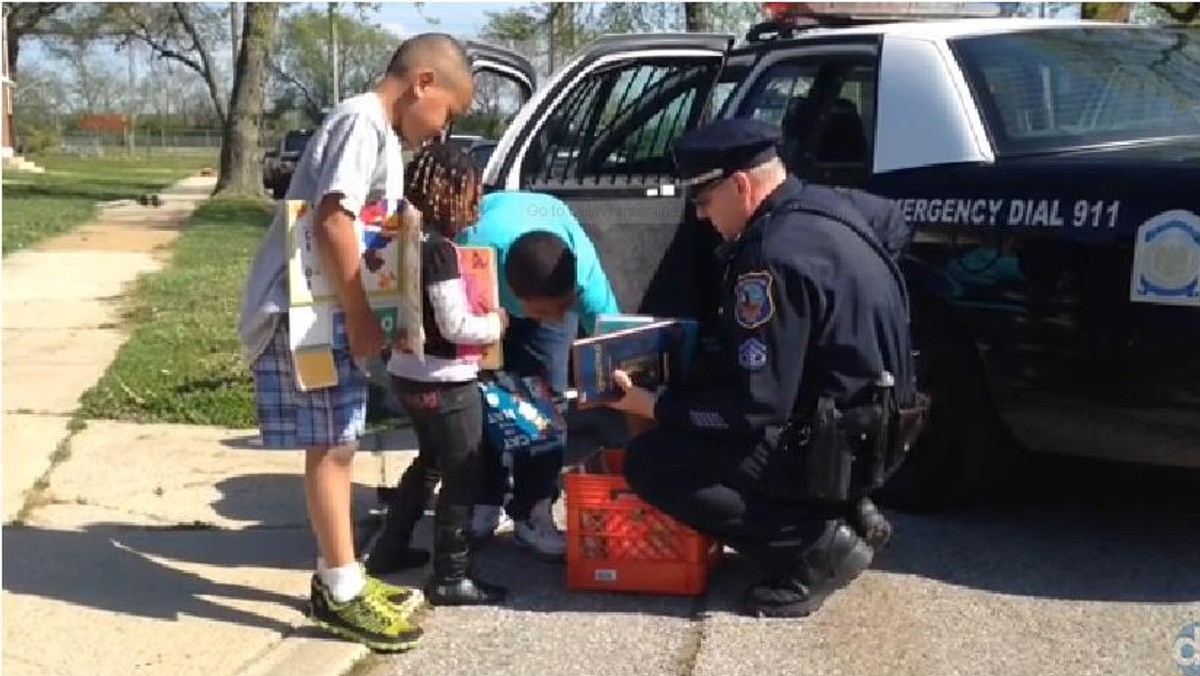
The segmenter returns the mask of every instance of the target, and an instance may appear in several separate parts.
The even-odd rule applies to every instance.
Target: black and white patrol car
[[[829,184],[860,187],[899,201],[916,232],[903,265],[914,297],[914,327],[922,376],[935,401],[932,425],[891,487],[895,500],[948,503],[970,496],[994,476],[1016,448],[1200,468],[1200,34],[1182,29],[1021,19],[970,19],[806,28],[774,23],[759,26],[739,45],[726,35],[684,34],[610,36],[595,42],[536,91],[503,136],[485,171],[485,188],[551,192],[569,204],[594,240],[624,310],[712,318],[714,235],[698,223],[673,173],[670,146],[681,133],[712,117],[749,116],[781,125],[786,163],[799,176]]]

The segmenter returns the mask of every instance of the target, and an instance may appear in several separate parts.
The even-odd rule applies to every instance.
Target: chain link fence
[[[126,153],[132,150],[139,153],[205,152],[212,153],[218,152],[223,138],[220,129],[191,129],[170,131],[160,130],[140,130],[129,138],[127,134],[120,132],[87,132],[73,131],[62,134],[60,148],[62,152],[83,155],[98,155]]]

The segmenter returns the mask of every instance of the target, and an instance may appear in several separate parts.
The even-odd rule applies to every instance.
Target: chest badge
[[[765,366],[767,361],[767,346],[761,341],[756,338],[749,338],[740,344],[738,351],[738,358],[739,364],[744,370],[755,371],[759,370]]]
[[[737,279],[734,289],[734,313],[736,324],[745,329],[754,329],[767,323],[775,313],[771,291],[773,279],[769,272],[760,271],[742,274]]]

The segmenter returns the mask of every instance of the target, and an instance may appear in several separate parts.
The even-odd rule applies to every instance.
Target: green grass
[[[46,238],[67,231],[88,221],[95,215],[97,203],[121,199],[135,199],[141,194],[156,191],[207,166],[215,167],[216,154],[207,152],[126,157],[122,154],[99,157],[83,157],[52,155],[30,158],[46,169],[46,173],[5,172],[3,184],[3,225],[1,246],[5,255],[29,247]]]
[[[151,422],[168,422],[244,427],[254,426],[253,388],[248,369],[242,362],[235,326],[249,263],[265,232],[271,216],[271,206],[265,201],[217,198],[202,204],[192,216],[187,229],[174,244],[174,257],[166,269],[140,278],[126,300],[125,317],[134,326],[131,336],[99,383],[83,396],[81,412],[86,417]]]

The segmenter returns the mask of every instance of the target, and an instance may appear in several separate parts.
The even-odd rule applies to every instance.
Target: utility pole
[[[133,155],[136,150],[136,100],[135,63],[134,54],[136,47],[132,43],[127,46],[129,91],[128,102],[128,112],[126,120],[127,130],[127,148],[128,154]]]
[[[332,65],[332,100],[330,104],[331,108],[336,106],[340,100],[340,78],[338,56],[338,38],[336,25],[337,9],[337,2],[330,2],[328,5],[328,11],[330,31],[330,61]]]

